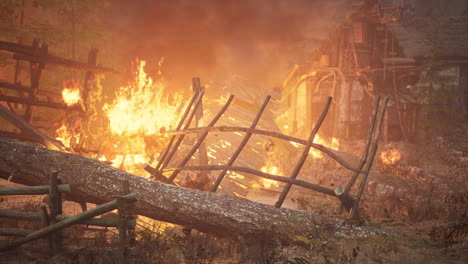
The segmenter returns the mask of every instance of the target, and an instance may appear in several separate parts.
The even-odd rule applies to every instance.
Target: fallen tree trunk
[[[58,169],[62,178],[62,183],[71,185],[71,192],[66,194],[66,199],[78,202],[87,202],[101,204],[110,201],[123,194],[122,181],[127,180],[130,186],[130,191],[138,194],[138,201],[135,205],[135,213],[158,220],[178,224],[204,232],[235,238],[242,237],[271,238],[272,236],[290,240],[297,236],[308,237],[324,242],[352,235],[356,237],[369,236],[369,231],[363,227],[355,228],[349,225],[343,225],[341,221],[309,212],[286,209],[279,209],[244,199],[179,187],[140,177],[108,166],[96,160],[89,159],[75,154],[59,152],[4,138],[0,138],[0,174],[1,178],[7,178],[14,173],[13,182],[29,185],[40,185],[47,184],[51,169]]]

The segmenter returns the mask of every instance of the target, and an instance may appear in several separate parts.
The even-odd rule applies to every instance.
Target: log
[[[349,225],[344,225],[342,220],[335,219],[310,212],[276,208],[244,199],[179,187],[140,177],[108,166],[96,160],[86,158],[75,154],[65,153],[34,146],[30,144],[0,137],[0,177],[7,178],[13,171],[18,170],[15,181],[22,184],[39,185],[47,183],[49,173],[53,167],[61,172],[63,183],[71,184],[72,192],[65,195],[64,199],[80,202],[86,202],[100,204],[107,202],[121,194],[121,184],[122,180],[128,180],[130,189],[139,195],[139,200],[135,205],[135,213],[149,218],[181,225],[204,232],[233,238],[244,237],[250,237],[258,239],[268,239],[273,236],[288,240],[295,236],[309,236],[316,242],[324,243],[342,239],[352,235],[356,238],[367,236],[376,231],[365,227],[356,227]]]
[[[49,192],[49,186],[22,186],[20,187],[14,186],[10,187],[0,187],[0,195],[35,195],[48,194]],[[70,185],[68,184],[61,184],[57,186],[58,192],[70,192]]]

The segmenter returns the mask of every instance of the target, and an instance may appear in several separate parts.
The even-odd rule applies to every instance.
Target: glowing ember
[[[391,149],[381,152],[381,159],[384,164],[389,165],[393,165],[400,161],[401,157],[401,156],[398,150],[394,149]]]
[[[65,103],[69,106],[76,104],[80,101],[82,100],[81,97],[80,92],[79,85],[77,81],[68,81],[64,83],[64,87],[65,87],[62,91],[62,97]]]
[[[270,174],[278,175],[281,175],[280,169],[276,166],[268,162],[265,166],[264,166],[259,170]],[[275,187],[275,188],[279,187],[279,186],[278,182],[273,180],[262,178],[261,179],[263,184],[265,188],[270,188]]]
[[[173,102],[169,102],[169,97],[164,96],[165,86],[162,81],[158,81],[154,82],[152,78],[148,76],[144,70],[146,63],[145,61],[140,61],[135,82],[127,86],[121,87],[117,94],[117,97],[111,105],[106,105],[105,110],[110,121],[110,125],[113,133],[119,135],[126,134],[127,136],[132,135],[151,135],[158,134],[163,131],[175,125],[179,119],[178,112],[178,108],[182,102],[182,97],[177,93]]]

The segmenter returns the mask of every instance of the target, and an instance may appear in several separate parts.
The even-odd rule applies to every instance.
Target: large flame
[[[401,158],[401,155],[399,151],[395,149],[388,149],[390,150],[383,151],[380,156],[383,163],[387,165],[393,165],[399,162]]]
[[[129,85],[121,87],[117,92],[117,96],[113,103],[103,107],[110,122],[111,133],[119,138],[118,142],[120,143],[118,147],[126,155],[117,155],[112,160],[114,166],[137,174],[141,174],[139,169],[143,163],[149,161],[149,154],[157,154],[155,153],[146,153],[147,149],[147,144],[145,137],[152,135],[157,135],[175,126],[180,118],[178,109],[182,103],[182,96],[178,93],[173,93],[171,97],[165,94],[166,87],[163,81],[158,80],[154,81],[144,70],[146,63],[144,60],[138,62],[135,81]]]
[[[179,118],[178,113],[178,109],[183,98],[177,94],[174,97],[175,101],[170,103],[168,97],[164,95],[165,89],[165,84],[161,81],[154,82],[152,78],[148,76],[144,70],[146,61],[139,61],[137,76],[135,82],[127,86],[121,87],[117,94],[118,96],[111,105],[106,106],[107,111],[107,115],[110,121],[110,125],[113,133],[119,135],[126,134],[127,136],[134,135],[151,135],[158,134],[163,131],[176,124]]]
[[[62,97],[65,103],[69,106],[76,104],[81,100],[82,100],[81,97],[80,93],[79,84],[77,81],[68,81],[64,82],[64,88],[62,91]]]

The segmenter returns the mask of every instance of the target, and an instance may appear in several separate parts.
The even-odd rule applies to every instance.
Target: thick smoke
[[[333,27],[342,22],[352,5],[361,1],[341,0],[332,1],[322,0],[148,0],[131,1],[124,0],[113,0],[106,16],[115,29],[119,31],[119,37],[126,41],[125,54],[129,59],[136,57],[157,61],[161,56],[165,57],[164,72],[168,78],[188,83],[192,76],[199,76],[206,80],[228,73],[240,75],[264,85],[272,86],[279,83],[293,64],[305,59],[309,50],[319,45]]]

